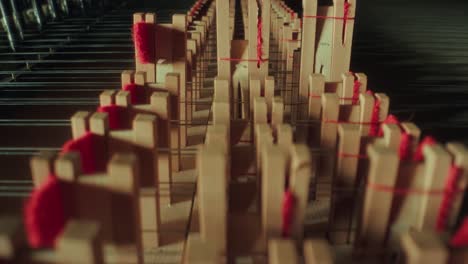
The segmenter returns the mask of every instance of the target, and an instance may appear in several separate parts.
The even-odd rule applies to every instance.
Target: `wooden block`
[[[229,132],[226,125],[222,124],[218,124],[216,125],[208,126],[206,134],[205,144],[218,145],[223,148],[225,154],[229,156],[230,150],[230,141]]]
[[[284,117],[284,111],[285,107],[284,103],[283,98],[278,96],[279,97],[274,97],[272,104],[271,117],[271,122],[272,126],[276,127],[281,124],[283,123]]]
[[[325,90],[325,79],[323,75],[319,74],[310,74],[308,81],[309,88],[308,93],[308,113],[307,118],[314,120],[320,120],[321,114],[321,97]]]
[[[118,91],[115,97],[115,104],[119,106],[126,107],[130,106],[131,104],[130,92],[126,91]]]
[[[407,122],[402,122],[401,125],[402,129],[411,136],[411,140],[410,145],[411,145],[410,149],[412,152],[416,150],[421,134],[421,130],[413,123]]]
[[[354,26],[354,19],[345,20],[341,19],[332,19],[324,22],[332,23],[332,37],[331,58],[330,81],[336,81],[339,76],[349,70],[350,64],[352,43]],[[336,17],[344,17],[345,14],[345,0],[334,0],[333,7],[328,9],[330,11],[325,15]],[[356,0],[346,0],[349,5],[347,16],[350,18],[355,17]]]
[[[216,264],[225,263],[222,261],[222,257],[217,246],[210,241],[205,241],[198,235],[194,234],[190,234],[187,239],[185,253],[183,259],[183,264]]]
[[[286,179],[287,157],[286,155],[280,146],[268,145],[263,148],[262,163],[262,187],[261,191],[262,211],[262,221],[263,231],[266,239],[280,237],[282,229],[282,201]]]
[[[440,145],[437,144],[432,146],[426,146],[423,148],[425,172],[423,188],[425,190],[443,190],[445,187],[447,173],[451,163],[451,155]],[[436,227],[438,213],[443,197],[442,195],[424,195],[422,198],[419,214],[415,227],[418,230],[434,230]]]
[[[301,55],[301,59],[299,83],[299,103],[304,103],[308,101],[310,91],[308,86],[309,82],[309,76],[314,73],[315,61],[313,58],[315,58],[316,33],[316,29],[317,19],[313,18],[303,18],[301,46],[302,48]],[[304,17],[317,15],[317,9],[318,5],[317,1],[305,1],[303,4],[303,15]],[[301,106],[300,111],[301,114],[299,118],[304,118],[307,110],[302,107]]]
[[[399,152],[401,137],[401,129],[399,125],[395,124],[383,124],[382,127],[383,133],[383,137],[381,141],[384,145],[396,151],[397,152]],[[376,143],[379,144],[378,140]]]
[[[18,251],[19,247],[23,245],[25,241],[24,240],[23,228],[21,219],[13,216],[2,216],[0,219],[0,260],[13,260]]]
[[[147,81],[150,82],[156,82],[156,66],[155,62],[159,59],[155,51],[155,54],[154,61],[150,63],[146,63],[146,64],[140,62],[136,56],[136,51],[135,54],[135,63],[136,63],[135,67],[136,71],[146,72]],[[133,23],[135,24],[139,22],[143,22],[151,24],[153,24],[155,29],[154,28],[155,32],[154,34],[156,34],[156,14],[154,13],[135,13],[133,16]],[[156,37],[154,39],[155,43],[154,44],[156,50],[160,45],[161,44],[157,43],[162,41]]]
[[[268,118],[267,113],[268,113],[266,101],[264,97],[255,97],[253,101],[254,106],[253,107],[253,120],[254,124],[263,124],[268,123]]]
[[[230,100],[232,91],[229,88],[229,83],[227,79],[223,79],[219,77],[216,77],[214,81],[214,98],[213,100],[217,102],[224,102],[229,103],[232,101]]]
[[[227,182],[229,178],[227,164],[226,155],[221,147],[214,145],[205,145],[198,150],[197,157],[197,163],[198,177],[197,190],[199,206],[199,215],[201,239],[205,242],[212,242],[221,253],[225,254],[227,250],[227,214],[228,210],[227,203],[228,184]]]
[[[285,153],[289,153],[290,150],[293,144],[293,130],[290,124],[282,124],[278,126],[277,127],[277,144],[282,148]]]
[[[187,89],[186,85],[187,81],[187,58],[186,54],[187,32],[187,20],[185,15],[177,14],[172,16],[172,26],[171,39],[174,44],[172,46],[172,50],[173,72],[179,73],[179,98],[180,102],[187,102],[188,100]],[[181,103],[179,113],[181,121],[186,123],[188,119],[188,115],[187,108],[186,104]],[[185,130],[184,132],[181,132],[181,147],[187,146],[187,138]],[[187,125],[180,129],[187,129]]]
[[[102,243],[101,240],[99,223],[93,221],[81,220],[69,220],[66,225],[64,231],[58,239],[56,249],[60,260],[67,263],[104,263]]]
[[[81,173],[81,158],[78,152],[70,152],[68,153],[62,154],[56,159],[54,168],[56,177],[63,182],[75,182]]]
[[[89,129],[88,125],[90,114],[90,112],[84,111],[79,111],[74,114],[71,118],[72,134],[73,139],[76,139],[84,135]]]
[[[392,192],[379,190],[377,186],[383,186],[386,188],[394,188],[396,182],[399,158],[396,152],[388,148],[377,145],[370,145],[367,151],[370,162],[367,186],[365,192],[363,208],[360,225],[358,231],[357,237],[358,241],[357,247],[363,246],[369,248],[378,248],[383,246],[385,242],[385,237],[388,227],[393,194]]]
[[[337,129],[337,123],[339,116],[339,100],[337,94],[328,94],[326,93],[322,95],[322,120],[320,136],[320,147],[333,153],[336,151]],[[334,172],[335,164],[335,155],[326,155],[320,157],[320,172],[317,180],[329,183],[332,181]]]
[[[102,136],[107,136],[109,133],[109,127],[108,114],[106,113],[97,112],[91,115],[89,122],[89,128],[91,133]]]
[[[133,70],[123,70],[121,74],[121,88],[123,88],[128,84],[130,84],[134,82],[134,77],[135,71]]]
[[[157,135],[159,148],[164,148],[167,150],[158,152],[158,167],[159,181],[165,183],[169,183],[169,187],[170,189],[172,178],[172,170],[171,166],[172,158],[170,151],[172,148],[171,143],[170,126],[170,122],[172,119],[170,112],[171,107],[170,104],[170,96],[168,92],[154,92],[151,97],[151,104],[152,108],[158,116],[158,130]],[[170,203],[170,195],[161,197],[161,203]]]
[[[341,93],[338,94],[341,95],[341,100],[340,104],[343,105],[350,105],[354,102],[351,100],[349,100],[349,98],[353,98],[354,90],[354,75],[349,72],[345,72],[341,74],[341,75],[343,82],[342,89]]]
[[[157,115],[138,114],[133,121],[133,140],[136,147],[136,151],[140,156],[145,157],[139,159],[141,171],[140,186],[145,187],[157,187],[165,190],[169,188],[165,202],[167,203],[170,196],[170,188],[171,179],[167,173],[166,174],[167,167],[160,168],[159,163],[159,134],[158,127],[159,125]],[[161,173],[166,173],[162,176]]]
[[[213,102],[213,107],[212,105],[213,111],[213,124],[223,124],[228,126],[229,128],[231,120],[230,113],[229,109],[230,109],[229,103],[221,102]]]
[[[360,93],[365,93],[367,89],[368,78],[367,77],[364,73],[356,73],[355,75],[358,82],[360,83],[359,90]]]
[[[140,171],[137,158],[134,154],[117,154],[112,157],[108,167],[108,171],[110,179],[108,188],[112,191],[111,205],[113,220],[112,224],[113,228],[113,239],[118,244],[134,244],[137,252],[142,252],[141,221],[140,205],[139,200],[139,184]],[[142,254],[137,255],[138,263],[142,263]]]
[[[338,127],[339,140],[338,149],[338,156],[336,172],[336,176],[334,185],[339,188],[353,189],[353,188],[357,187],[356,184],[357,168],[359,159],[358,157],[360,150],[360,138],[359,125],[351,124],[340,124]]]
[[[217,46],[218,66],[218,72],[217,76],[224,79],[228,80],[230,83],[231,77],[231,62],[227,60],[220,60],[219,58],[231,58],[231,43],[229,33],[229,8],[225,8],[229,5],[229,0],[218,0],[216,4],[216,42]]]
[[[373,108],[374,108],[374,104],[375,100],[373,96],[369,94],[360,94],[359,97],[359,104],[361,109],[360,114],[360,126],[361,136],[367,136],[369,133],[370,129],[369,122],[371,121]]]
[[[170,114],[172,119],[176,120],[180,120],[180,116],[179,109],[181,103],[180,100],[180,75],[177,73],[167,73],[166,76],[165,85],[168,91],[171,95],[170,109],[168,113]],[[172,170],[176,172],[180,171],[181,167],[181,137],[187,138],[186,129],[183,129],[181,124],[174,124],[170,123],[170,129],[171,139],[170,141],[171,147],[175,149],[174,153],[172,156]],[[182,134],[183,131],[186,134]]]
[[[45,180],[49,175],[53,173],[53,162],[57,154],[56,152],[52,151],[41,151],[30,159],[30,166],[33,183],[35,188],[39,187]]]
[[[291,228],[291,234],[297,241],[301,241],[303,237],[305,212],[306,211],[309,195],[309,188],[311,180],[315,178],[315,161],[312,159],[309,148],[305,145],[300,144],[293,147],[291,153],[290,182],[290,188],[295,198],[295,204],[293,220]]]
[[[268,241],[268,258],[269,264],[284,264],[282,263],[295,264],[300,263],[298,255],[296,251],[295,244],[293,240],[279,239],[273,239]]]
[[[115,103],[115,98],[116,91],[114,90],[106,90],[102,92],[99,97],[100,105],[100,106],[104,106],[111,105]]]
[[[256,97],[261,97],[261,83],[259,79],[253,79],[251,78],[249,82],[250,95],[249,96],[249,102],[250,112],[252,112],[254,107],[254,101]],[[248,0],[250,1],[252,0]]]
[[[429,231],[417,231],[411,230],[403,235],[401,239],[401,245],[404,251],[405,257],[405,263],[412,264],[426,264],[424,263],[442,264],[447,263],[449,256],[448,250],[440,238],[436,234]]]
[[[275,80],[273,76],[267,76],[265,79],[265,97],[268,107],[268,111],[271,112],[272,112],[272,107],[275,95]]]
[[[389,110],[390,103],[390,99],[389,98],[386,94],[380,93],[376,93],[375,96],[380,102],[379,113],[379,122],[381,122],[385,120],[387,118]]]
[[[304,242],[303,251],[304,249],[304,256],[305,264],[331,264],[335,263],[333,252],[333,250],[327,240],[319,239],[309,239]]]
[[[460,176],[456,185],[458,190],[466,190],[468,182],[468,150],[463,144],[454,142],[449,142],[446,146],[447,150],[455,157],[453,163],[458,167],[462,169],[462,172]],[[464,195],[464,191],[459,191],[454,198],[452,204],[452,208],[451,213],[448,220],[448,228],[453,228],[456,224],[460,211]]]
[[[160,233],[161,219],[161,204],[159,200],[161,190],[156,187],[146,187],[140,189],[140,195],[139,199],[140,205],[142,241],[142,245],[143,249],[150,249],[161,245],[162,241]]]

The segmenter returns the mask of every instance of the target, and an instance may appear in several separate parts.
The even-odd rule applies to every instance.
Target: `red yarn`
[[[408,160],[408,159],[410,155],[410,151],[411,141],[412,139],[410,134],[404,131],[403,131],[401,135],[399,149],[399,154],[400,160]]]
[[[432,137],[430,136],[426,136],[419,144],[414,154],[413,159],[416,162],[418,162],[423,160],[423,150],[424,146],[430,146],[436,144],[436,140]]]
[[[109,126],[110,129],[123,129],[124,127],[124,120],[125,108],[120,106],[114,105],[108,105],[106,106],[102,106],[98,107],[97,112],[101,112],[106,113],[108,114]]]
[[[262,28],[263,28],[262,23],[262,18],[260,15],[257,19],[257,68],[259,68],[262,62],[266,61],[262,58],[263,54],[263,47]]]
[[[436,230],[440,232],[444,230],[446,226],[447,222],[454,199],[457,193],[458,193],[457,186],[458,181],[461,176],[463,171],[462,168],[452,165],[449,169],[446,179],[445,191],[443,197],[438,214],[436,228]]]
[[[144,63],[150,63],[154,62],[155,56],[155,38],[154,25],[150,23],[141,22],[133,24],[133,37],[135,48],[136,56],[139,62]]]
[[[79,138],[74,140],[70,140],[65,143],[62,148],[62,153],[65,153],[73,151],[80,153],[81,165],[81,169],[84,174],[90,174],[94,173],[98,171],[104,171],[106,166],[105,161],[106,154],[105,147],[105,143],[104,138],[94,134],[88,132]]]
[[[352,104],[357,104],[359,99],[359,94],[360,90],[361,82],[360,82],[357,80],[354,81],[353,89]]]
[[[24,218],[26,233],[30,246],[34,248],[49,247],[53,247],[56,239],[62,231],[68,218],[65,214],[60,183],[54,175],[49,175],[43,184],[34,190],[28,200],[26,201],[24,209]]]
[[[128,91],[130,94],[130,99],[132,104],[144,104],[145,102],[145,92],[144,87],[137,85],[133,83],[128,83],[130,84],[126,84],[123,88],[124,91]]]
[[[289,237],[290,235],[292,222],[293,220],[293,216],[295,204],[295,199],[294,195],[291,191],[287,190],[284,194],[283,198],[282,211],[282,236],[285,237]]]
[[[200,1],[197,1],[190,11],[190,16],[193,16],[197,10],[198,11],[201,8],[203,3],[202,4],[202,0],[198,0]]]
[[[461,225],[458,229],[453,236],[450,241],[450,245],[453,247],[464,247],[468,246],[468,217],[465,217],[462,224]]]
[[[369,136],[378,136],[379,126],[379,117],[381,101],[377,98],[375,98],[374,106],[373,106],[371,118],[371,123],[370,127]],[[373,93],[374,92],[370,91],[365,92],[368,94],[373,95]]]

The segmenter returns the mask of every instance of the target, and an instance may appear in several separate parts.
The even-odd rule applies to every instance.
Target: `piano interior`
[[[2,24],[0,47],[0,261],[7,263],[345,263],[468,263],[468,199],[465,195],[468,176],[468,0],[171,0],[0,0]]]

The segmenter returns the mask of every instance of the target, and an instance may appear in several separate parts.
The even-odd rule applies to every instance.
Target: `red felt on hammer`
[[[294,194],[290,191],[289,190],[284,193],[283,199],[282,210],[282,236],[285,237],[289,237],[291,232],[291,228],[293,220],[294,209],[295,205],[295,199]]]
[[[125,113],[125,108],[117,105],[108,105],[106,106],[102,106],[98,107],[97,112],[101,112],[106,113],[108,114],[109,126],[110,129],[124,129],[125,127],[124,117]]]
[[[371,124],[369,134],[369,136],[376,136],[378,135],[379,125],[379,121],[380,109],[381,101],[377,98],[375,98],[374,106],[373,107],[371,117]],[[366,93],[371,95],[374,96],[374,93],[371,91],[367,91]]]
[[[124,86],[122,90],[127,91],[130,93],[130,99],[132,104],[142,104],[146,103],[145,100],[145,91],[143,86],[137,85],[133,83],[129,83]]]
[[[60,183],[54,175],[49,175],[43,184],[37,188],[33,190],[29,199],[26,201],[24,209],[24,218],[26,233],[30,246],[34,248],[53,247],[56,239],[62,231],[68,218],[65,214]]]
[[[468,217],[465,217],[461,225],[458,229],[453,236],[450,241],[450,245],[453,247],[464,247],[468,246]]]
[[[66,153],[72,151],[78,152],[80,154],[81,164],[81,169],[84,174],[91,174],[100,171],[105,171],[106,167],[106,154],[105,149],[106,145],[103,137],[88,132],[81,137],[73,140],[66,141],[62,148],[62,153]]]
[[[150,63],[154,62],[155,58],[155,39],[154,24],[142,22],[138,22],[133,25],[133,37],[135,48],[136,56],[139,62],[144,63]]]
[[[423,150],[424,146],[430,146],[436,144],[436,140],[432,137],[430,136],[426,136],[420,143],[417,148],[413,158],[415,162],[421,161],[424,159],[423,156]]]
[[[446,227],[448,218],[451,211],[455,196],[459,193],[457,187],[458,182],[463,172],[462,168],[452,165],[449,169],[448,173],[446,177],[445,191],[444,192],[442,201],[438,212],[437,221],[436,227],[437,231],[442,232]]]

